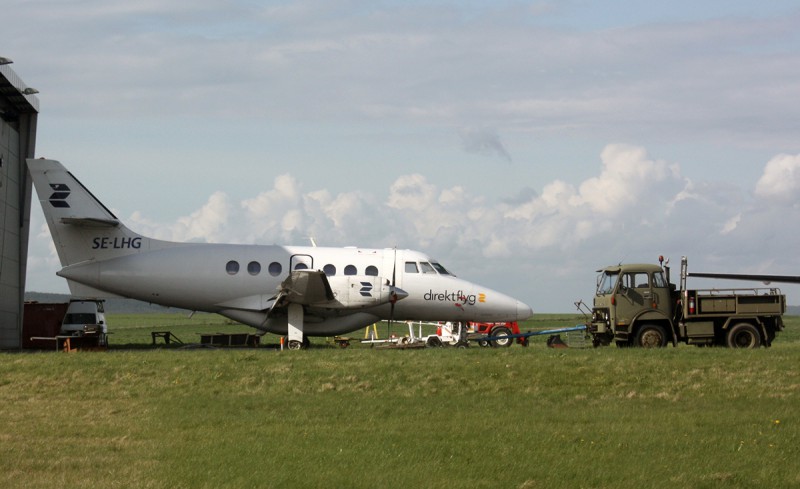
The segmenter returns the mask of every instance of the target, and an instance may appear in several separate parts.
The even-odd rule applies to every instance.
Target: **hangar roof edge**
[[[0,97],[6,98],[14,107],[18,111],[22,113],[39,112],[39,100],[34,94],[24,94],[24,91],[29,88],[15,72],[11,69],[9,65],[0,65]]]

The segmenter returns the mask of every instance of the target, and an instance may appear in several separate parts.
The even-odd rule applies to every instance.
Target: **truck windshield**
[[[620,273],[603,272],[598,278],[598,285],[596,295],[606,295],[612,293],[616,285]]]

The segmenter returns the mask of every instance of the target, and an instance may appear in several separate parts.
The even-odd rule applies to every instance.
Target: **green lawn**
[[[549,349],[538,336],[530,347],[402,350],[380,350],[358,345],[342,351],[315,337],[312,350],[279,352],[276,348],[207,350],[151,347],[150,330],[170,330],[187,343],[199,341],[198,333],[225,331],[248,332],[249,328],[212,316],[141,315],[109,317],[112,347],[108,353],[29,353],[0,355],[0,487],[125,487],[150,488],[289,487],[496,487],[521,488],[584,487],[632,488],[655,487],[735,488],[800,487],[796,460],[800,455],[800,318],[791,318],[771,349],[739,350],[682,346],[657,350],[603,348]],[[525,330],[575,325],[577,317],[550,315],[524,325]]]

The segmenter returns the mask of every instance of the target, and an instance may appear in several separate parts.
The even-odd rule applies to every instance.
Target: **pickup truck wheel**
[[[493,347],[510,347],[514,341],[513,338],[507,337],[511,335],[511,330],[504,326],[500,326],[495,328],[491,331],[490,336],[495,337],[502,337],[495,340],[491,340],[490,343]]]
[[[664,329],[659,325],[645,325],[640,328],[636,338],[636,345],[643,348],[660,348],[666,346],[666,335]]]
[[[756,327],[748,323],[741,323],[733,326],[729,331],[727,335],[727,346],[730,348],[758,348],[761,344],[761,336]]]

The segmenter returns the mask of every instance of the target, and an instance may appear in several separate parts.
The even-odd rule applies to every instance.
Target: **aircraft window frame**
[[[252,276],[256,276],[260,274],[261,270],[261,264],[257,261],[250,261],[247,266],[247,270],[250,275]]]
[[[278,262],[274,261],[269,264],[268,269],[269,274],[274,277],[279,276],[282,272],[282,265]]]
[[[355,265],[349,264],[344,269],[344,275],[349,276],[357,275],[357,269]]]
[[[378,268],[374,265],[370,265],[366,267],[365,271],[365,275],[370,276],[378,276],[379,272]]]
[[[422,273],[425,274],[436,274],[436,270],[435,269],[430,263],[426,262],[421,262],[419,263]]]
[[[406,263],[405,261],[404,272],[407,273],[420,273],[419,268],[417,263],[412,261],[407,261]],[[410,267],[412,268],[414,269],[410,269]]]
[[[232,276],[237,274],[240,270],[240,265],[238,261],[234,260],[231,260],[226,263],[226,273]]]
[[[326,264],[323,268],[323,272],[324,272],[326,276],[335,276],[337,271],[335,265],[331,264]]]

